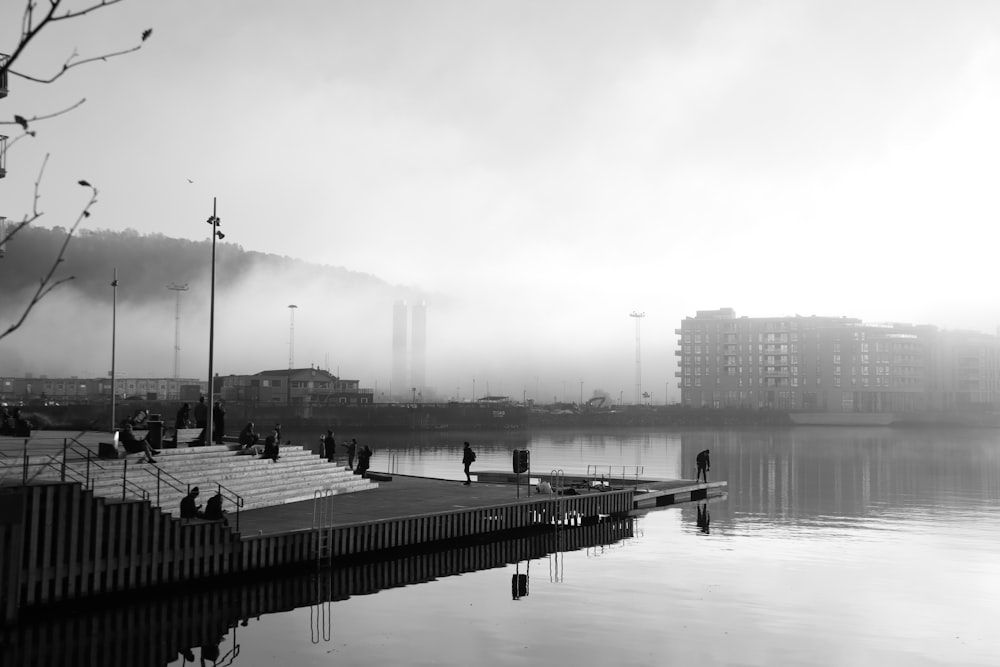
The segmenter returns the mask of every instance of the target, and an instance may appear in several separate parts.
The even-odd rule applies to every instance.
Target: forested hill
[[[57,270],[57,277],[75,276],[71,284],[57,288],[77,290],[86,301],[110,302],[113,271],[117,267],[120,284],[118,298],[123,301],[136,300],[148,302],[172,300],[174,295],[165,288],[170,284],[188,284],[192,290],[207,288],[210,282],[211,242],[171,238],[160,234],[142,235],[135,231],[82,230],[71,240],[62,264]],[[389,298],[400,290],[371,275],[331,266],[321,266],[281,256],[245,250],[237,244],[219,242],[216,254],[216,291],[236,286],[254,276],[272,277],[274,283],[299,283],[322,284],[323,289],[348,291],[355,294],[374,293]],[[0,307],[10,297],[34,288],[53,263],[66,236],[65,229],[30,226],[20,231],[7,245],[6,255],[0,262],[0,295]]]

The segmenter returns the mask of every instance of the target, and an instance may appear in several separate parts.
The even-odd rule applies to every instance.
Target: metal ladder
[[[332,502],[334,494],[332,487],[314,491],[314,499],[312,529],[317,535],[315,543],[315,556],[317,566],[322,566],[325,560],[328,566],[332,561]]]

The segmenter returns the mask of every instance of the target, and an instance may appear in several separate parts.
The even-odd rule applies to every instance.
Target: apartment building
[[[678,334],[679,382],[683,404],[694,407],[737,407],[824,412],[907,412],[994,407],[1000,404],[1000,338],[973,332],[946,332],[929,325],[870,324],[854,318],[806,316],[739,318],[731,308],[698,312],[682,321]]]

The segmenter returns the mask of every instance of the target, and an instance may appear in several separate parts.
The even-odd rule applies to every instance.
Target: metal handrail
[[[180,479],[156,465],[156,472],[147,467],[140,469],[144,472],[149,475],[155,474],[157,479],[156,484],[156,505],[161,506],[161,484],[165,483],[176,491],[182,492],[186,494],[190,492],[191,484]]]
[[[603,481],[604,475],[602,471],[606,469],[609,483],[616,478],[615,472],[620,470],[620,474],[616,477],[620,479],[623,486],[626,484],[627,472],[629,477],[634,476],[634,483],[637,487],[641,476],[644,472],[644,466],[640,465],[628,466],[605,466],[593,464],[587,465],[587,477],[591,478],[592,483],[596,484],[598,475],[600,475]]]
[[[244,499],[241,495],[219,483],[215,482],[218,494],[222,496],[225,500],[229,500],[233,502],[236,508],[236,512],[235,527],[237,532],[239,532],[240,518],[240,510],[244,505]],[[228,496],[223,491],[224,490],[232,496]]]
[[[59,453],[50,455],[39,463],[29,464],[26,454],[24,461],[22,484],[27,485],[27,472],[30,465],[34,465],[59,471],[60,475],[60,481],[65,482],[69,476],[71,481],[78,483],[88,490],[93,490],[92,480],[89,476],[89,467],[87,474],[83,474],[65,465],[65,461],[58,461]],[[130,492],[143,501],[149,501],[149,494],[146,489],[127,479],[127,459],[123,468],[121,501],[125,501]]]

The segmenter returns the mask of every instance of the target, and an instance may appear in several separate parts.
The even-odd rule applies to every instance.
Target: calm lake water
[[[588,467],[642,466],[646,477],[693,478],[696,452],[711,449],[711,479],[728,480],[728,496],[714,501],[648,511],[633,521],[624,539],[450,576],[432,573],[428,582],[379,590],[377,584],[334,601],[251,618],[231,628],[218,645],[220,663],[249,666],[362,665],[470,665],[597,664],[620,665],[1000,665],[1000,556],[1000,431],[798,428],[742,431],[555,431],[358,437],[376,449],[372,469],[461,479],[461,442],[468,438],[479,455],[473,469],[509,470],[512,448],[530,448],[534,475],[558,468],[568,473],[585,473]],[[196,646],[170,665],[201,664],[202,649]],[[522,575],[527,595],[514,597],[511,576]],[[211,646],[205,664],[214,664]]]

